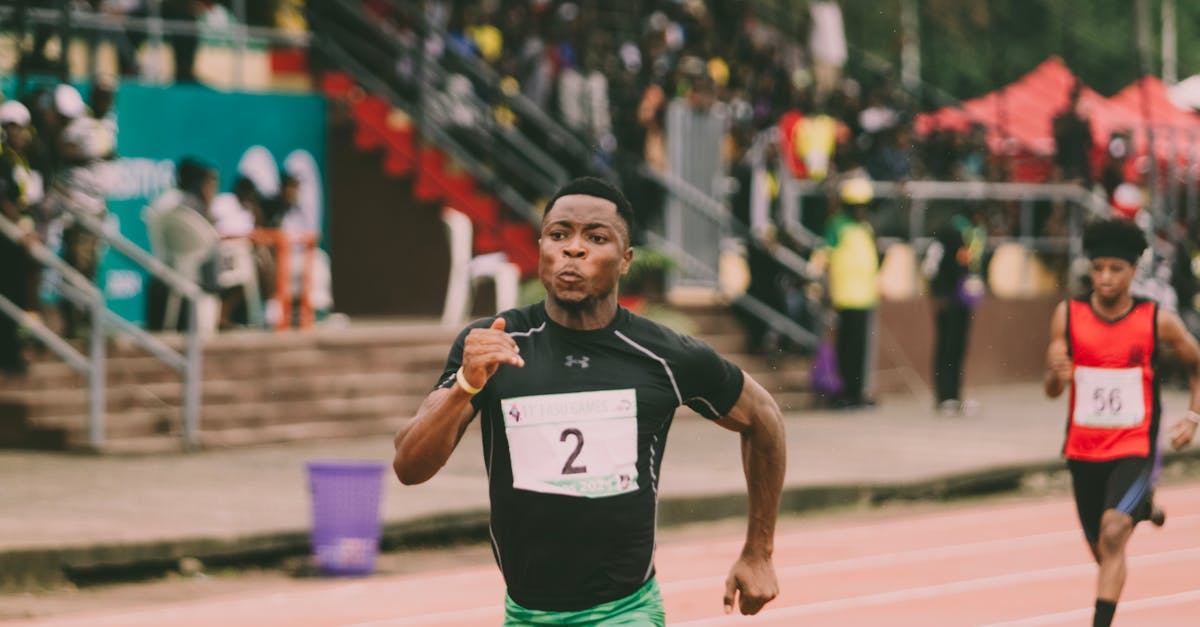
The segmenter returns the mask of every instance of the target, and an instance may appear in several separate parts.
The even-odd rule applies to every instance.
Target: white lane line
[[[482,621],[489,620],[492,625],[503,616],[503,607],[499,602],[491,606],[430,614],[342,625],[341,627],[400,627],[433,625],[463,621],[472,621],[478,624]]]
[[[808,564],[780,567],[775,568],[777,576],[794,575],[816,575],[850,571],[868,568],[875,568],[940,559],[948,559],[1008,552],[1014,550],[1051,546],[1081,538],[1081,532],[1076,530],[1040,534],[905,551]],[[660,580],[660,587],[664,593],[689,591],[725,583],[725,575],[670,581]],[[1178,527],[1193,527],[1200,519],[1200,515],[1175,518],[1170,522]]]
[[[1092,573],[1096,566],[1090,562],[1073,565],[973,579],[850,597],[800,605],[769,608],[760,614],[774,619],[789,618],[855,608],[883,605],[1003,587],[1016,584],[1024,584]],[[1176,551],[1167,551],[1134,557],[1129,560],[1132,565],[1147,566],[1200,558],[1200,548]],[[742,618],[738,616],[721,616],[713,618],[677,623],[677,627],[704,627],[736,624]]]
[[[1005,622],[989,624],[983,627],[1028,627],[1066,623],[1077,624],[1092,617],[1095,608],[1090,607],[1031,617]],[[1118,606],[1118,614],[1123,616],[1140,610],[1166,607],[1200,600],[1200,590],[1192,590],[1185,592],[1120,602]]]
[[[816,575],[923,562],[930,560],[983,555],[1054,545],[1077,538],[1081,532],[1073,530],[929,548],[777,568],[777,576]],[[375,622],[357,623],[346,627],[401,627],[411,625],[439,624],[461,620],[484,619],[502,615],[497,605],[409,616]],[[720,589],[725,579],[724,574],[715,576],[676,580],[660,580],[660,588],[664,594],[681,593],[708,588]],[[1176,517],[1170,521],[1174,528],[1195,526],[1200,520],[1200,515]]]

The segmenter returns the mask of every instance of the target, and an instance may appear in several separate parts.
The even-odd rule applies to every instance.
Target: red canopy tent
[[[1071,90],[1078,80],[1059,57],[1051,57],[1017,81],[996,91],[960,104],[917,116],[916,127],[918,134],[924,135],[938,129],[965,130],[973,123],[983,124],[988,130],[988,141],[993,153],[1015,159],[1014,179],[1027,181],[1044,180],[1049,173],[1055,149],[1052,126],[1054,117],[1067,108]],[[1173,131],[1185,139],[1192,132],[1200,133],[1200,116],[1178,109],[1168,99],[1165,86],[1155,77],[1146,77],[1124,89],[1112,98],[1106,98],[1085,86],[1081,88],[1079,104],[1081,112],[1091,123],[1095,152],[1093,160],[1094,171],[1098,169],[1104,158],[1104,149],[1113,131],[1133,130],[1135,155],[1145,155],[1147,151],[1145,127],[1156,128],[1155,154],[1161,162],[1170,158],[1175,146],[1166,139]],[[1175,158],[1181,158],[1182,148]]]

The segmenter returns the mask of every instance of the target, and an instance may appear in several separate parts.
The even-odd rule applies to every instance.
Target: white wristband
[[[1190,422],[1195,426],[1200,426],[1200,413],[1193,410],[1189,410],[1185,416],[1183,420]]]
[[[467,393],[472,396],[478,394],[482,389],[482,387],[478,388],[472,387],[466,380],[465,375],[464,377],[462,366],[456,371],[456,380],[458,385]]]

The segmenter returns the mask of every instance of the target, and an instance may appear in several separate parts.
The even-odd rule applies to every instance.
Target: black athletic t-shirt
[[[482,416],[483,453],[489,476],[493,549],[512,599],[525,608],[547,611],[575,611],[631,595],[652,576],[659,472],[668,429],[676,409],[685,404],[711,420],[728,413],[742,392],[743,373],[703,342],[621,309],[606,328],[587,331],[570,330],[549,320],[542,303],[502,313],[508,334],[517,342],[525,367],[502,366],[472,402]],[[457,337],[438,387],[452,387],[461,361],[465,336],[474,328],[488,328],[493,319],[482,319],[472,324]]]

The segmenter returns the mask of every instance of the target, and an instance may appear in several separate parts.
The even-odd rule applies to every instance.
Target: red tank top
[[[1153,364],[1155,356],[1157,303],[1137,298],[1132,311],[1116,321],[1107,321],[1097,315],[1087,299],[1068,301],[1067,335],[1074,373],[1064,454],[1069,460],[1102,461],[1133,456],[1148,456],[1152,453],[1159,412],[1158,394]]]

